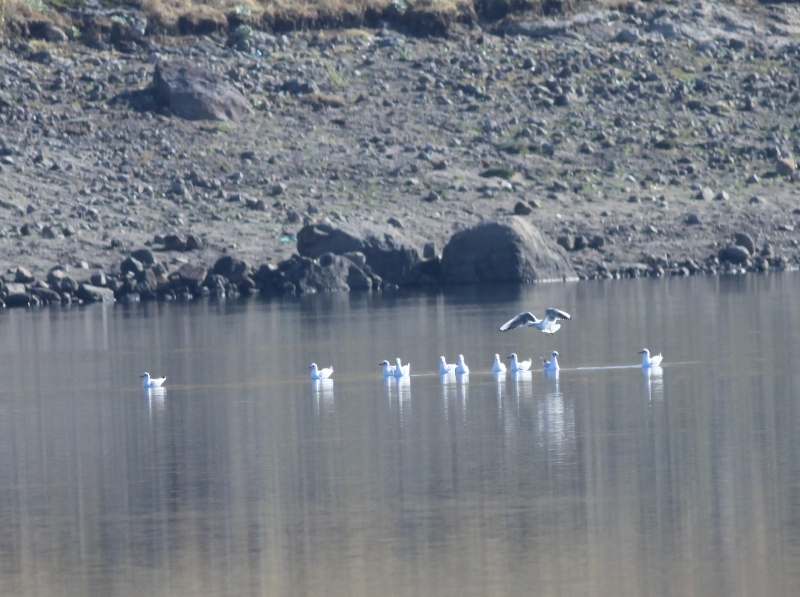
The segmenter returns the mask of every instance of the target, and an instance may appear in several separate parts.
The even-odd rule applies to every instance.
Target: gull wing
[[[659,366],[663,359],[663,356],[660,354],[655,356],[651,357],[650,362],[651,366]]]
[[[561,310],[554,308],[546,308],[544,314],[544,320],[550,323],[554,323],[560,320],[568,320],[572,317],[567,313]]]
[[[536,317],[529,312],[523,312],[501,326],[499,331],[506,331],[533,324],[539,321]]]

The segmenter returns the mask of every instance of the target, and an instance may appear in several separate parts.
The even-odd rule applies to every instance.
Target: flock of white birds
[[[499,331],[506,331],[524,327],[533,327],[547,334],[553,334],[561,328],[559,321],[572,319],[570,315],[564,311],[553,308],[547,308],[542,319],[538,318],[530,312],[522,312],[501,326]],[[492,373],[502,373],[509,370],[513,373],[529,371],[532,365],[532,359],[520,361],[514,352],[507,357],[511,361],[508,367],[501,360],[499,354],[494,354],[494,362],[491,369]],[[401,359],[396,357],[396,365],[391,365],[387,359],[378,364],[382,368],[383,378],[393,377],[398,379],[410,376],[410,363],[402,364]],[[444,356],[440,356],[439,373],[443,375],[455,374],[459,376],[468,375],[470,370],[464,359],[463,355],[459,355],[457,363],[447,363]],[[660,366],[662,359],[661,355],[650,356],[649,350],[645,348],[639,352],[643,355],[642,362],[642,368],[655,368]],[[333,366],[319,369],[316,363],[311,363],[311,380],[321,380],[330,378],[334,371]],[[547,372],[554,372],[560,369],[557,358],[561,355],[556,351],[552,351],[550,360],[542,360],[542,369]]]
[[[572,319],[570,315],[564,311],[547,307],[541,320],[529,312],[522,312],[501,326],[499,331],[506,331],[524,327],[533,327],[547,334],[553,334],[561,328],[559,321]],[[499,354],[494,354],[494,362],[491,369],[492,373],[502,373],[509,370],[513,373],[530,371],[532,364],[532,359],[520,361],[514,352],[507,357],[511,361],[508,367],[501,360]],[[456,364],[447,363],[444,356],[440,356],[439,373],[443,375],[455,374],[461,376],[468,375],[470,370],[464,359],[463,355],[459,355]],[[410,377],[410,363],[402,364],[398,357],[394,366],[385,360],[380,363],[384,378],[392,377],[399,378]],[[163,388],[167,377],[152,378],[148,372],[141,374],[143,388],[148,390]],[[643,368],[658,368],[662,361],[662,354],[650,356],[649,349],[645,348],[641,351]],[[310,366],[310,376],[312,380],[330,379],[334,371],[333,366],[321,369],[313,362]],[[552,351],[550,360],[542,360],[542,369],[547,372],[554,372],[560,369],[557,358],[561,355],[556,351]]]

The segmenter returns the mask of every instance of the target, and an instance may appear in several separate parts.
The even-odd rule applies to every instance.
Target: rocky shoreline
[[[165,38],[150,35],[140,16],[126,10],[110,15],[121,25],[80,39],[53,25],[27,31],[29,37],[5,39],[0,50],[0,273],[0,298],[6,306],[99,301],[173,300],[201,296],[267,295],[452,284],[754,272],[794,269],[800,266],[796,158],[800,153],[800,129],[795,120],[800,101],[800,10],[790,5],[734,6],[713,2],[633,4],[550,20],[518,18],[486,26],[454,27],[443,37],[417,37],[404,30],[333,30],[276,35],[242,26],[222,34]]]

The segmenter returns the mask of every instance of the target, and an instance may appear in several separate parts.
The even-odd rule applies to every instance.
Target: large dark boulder
[[[223,121],[244,119],[253,112],[244,95],[217,73],[183,62],[162,62],[156,66],[153,82],[153,89],[156,100],[160,105],[168,106],[175,115],[190,120],[214,120]]]
[[[734,244],[730,244],[719,250],[718,255],[719,261],[724,262],[728,262],[734,264],[746,264],[750,257],[750,252],[746,247]]]
[[[451,284],[468,284],[489,282],[526,283],[530,282],[560,279],[576,279],[576,275],[563,250],[540,232],[536,227],[522,219],[511,217],[503,220],[481,223],[472,228],[456,233],[444,248],[441,261],[442,281]]]
[[[353,252],[361,252],[366,258],[366,263],[370,270],[385,280],[395,284],[403,284],[409,281],[415,267],[420,261],[419,252],[409,239],[392,227],[376,225],[365,225],[360,228],[349,225],[334,226],[322,223],[307,225],[298,232],[297,248],[300,255],[314,259],[326,253],[338,255]]]
[[[192,292],[197,292],[203,284],[207,276],[208,272],[206,268],[200,265],[187,263],[181,266],[175,274],[170,277],[174,284],[184,286]]]
[[[237,284],[240,283],[249,272],[249,266],[245,261],[233,257],[228,254],[219,258],[213,266],[213,274],[223,276],[230,281]]]
[[[85,283],[78,286],[77,297],[86,302],[113,302],[115,299],[113,291],[108,288],[96,287]]]
[[[347,283],[347,279],[352,262],[346,258],[328,253],[321,256],[319,260],[298,256],[294,256],[279,265],[282,281],[290,281],[298,294],[308,294],[320,292],[350,291],[350,287]]]
[[[23,306],[28,306],[30,303],[30,296],[24,285],[20,283],[7,283],[5,286],[5,295],[4,299],[5,303],[8,307]]]

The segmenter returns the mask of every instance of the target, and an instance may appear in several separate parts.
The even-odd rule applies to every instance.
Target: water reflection
[[[143,388],[143,392],[148,402],[149,407],[151,411],[154,409],[159,411],[163,411],[165,404],[166,388],[162,387],[156,388]]]
[[[333,412],[334,408],[334,380],[330,378],[326,379],[315,379],[311,380],[311,384],[312,392],[317,410],[317,414],[320,414],[320,408],[327,412]]]
[[[675,595],[799,595],[800,548],[800,378],[795,360],[800,339],[800,276],[738,279],[638,281],[430,295],[395,293],[308,297],[295,301],[133,307],[0,313],[0,596],[169,594],[173,597],[339,595],[519,595],[534,586],[544,595],[671,597]],[[551,377],[539,372],[490,377],[476,370],[469,384],[422,374],[411,380],[381,379],[374,355],[403,353],[415,362],[436,362],[439,354],[469,345],[475,359],[516,350],[521,337],[497,333],[497,321],[536,302],[567,305],[581,316],[583,334],[558,333],[559,348],[580,366]],[[665,376],[618,367],[651,336],[693,364],[670,364]],[[144,398],[129,380],[155,361],[177,379],[193,382]],[[304,364],[322,358],[337,365],[336,387],[309,383]]]
[[[658,366],[654,367],[643,368],[642,372],[644,380],[645,395],[648,400],[655,401],[662,401],[664,397],[663,382],[663,368]]]

